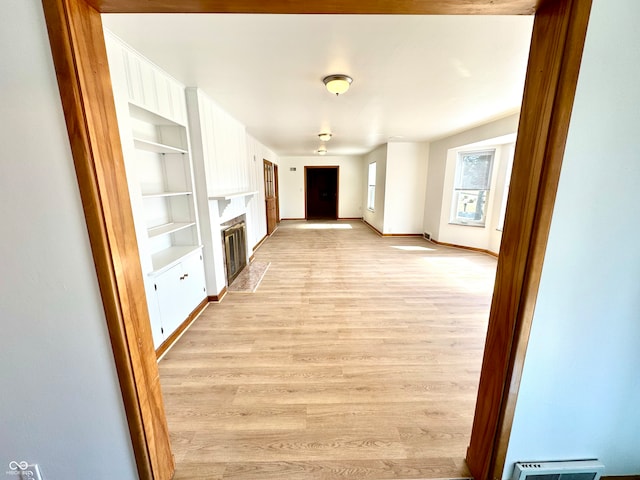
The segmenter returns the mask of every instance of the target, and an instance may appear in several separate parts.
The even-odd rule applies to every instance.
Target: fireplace
[[[244,215],[224,224],[223,236],[227,285],[231,285],[233,281],[247,264],[246,233]]]

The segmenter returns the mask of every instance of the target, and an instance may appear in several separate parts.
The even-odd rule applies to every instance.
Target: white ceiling
[[[246,126],[249,133],[281,156],[312,155],[320,145],[317,134],[328,129],[335,135],[327,145],[329,155],[363,154],[388,141],[430,141],[515,112],[520,107],[533,20],[530,16],[414,16],[301,15],[103,15],[104,26],[187,86],[199,86],[224,109]],[[338,97],[327,92],[322,82],[324,75],[344,73],[354,78],[351,90]]]

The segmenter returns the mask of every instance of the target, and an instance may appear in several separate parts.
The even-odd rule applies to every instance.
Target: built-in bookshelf
[[[197,219],[193,186],[193,175],[186,127],[133,104],[129,104],[130,117],[135,153],[136,176],[140,189],[152,268],[149,274],[157,274],[167,269],[184,257],[201,248]]]

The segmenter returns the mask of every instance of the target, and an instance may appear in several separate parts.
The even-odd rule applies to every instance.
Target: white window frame
[[[486,227],[486,223],[488,210],[494,164],[495,164],[496,149],[484,149],[480,150],[474,150],[458,151],[457,156],[454,185],[453,189],[450,220],[450,224],[465,226],[482,227]],[[485,188],[465,188],[463,175],[464,175],[462,166],[465,157],[474,156],[477,155],[490,155],[490,165],[487,173],[486,184],[482,185]],[[466,218],[461,217],[458,206],[462,200],[461,196],[467,197],[469,208],[475,208],[477,213],[478,199],[483,198],[482,213],[482,218],[472,218],[470,209],[470,216]]]
[[[498,223],[497,230],[501,232],[503,231],[508,195],[510,187],[511,179],[514,157],[515,146],[512,146],[510,149],[508,162],[505,177],[505,183],[501,205]]]
[[[367,204],[367,209],[372,212],[376,211],[375,210],[375,198],[377,166],[375,161],[368,164],[368,173]]]

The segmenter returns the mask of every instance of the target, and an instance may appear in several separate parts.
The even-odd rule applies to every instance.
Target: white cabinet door
[[[152,277],[148,277],[145,280],[145,286],[151,329],[153,338],[154,348],[157,349],[165,339],[163,326],[158,303],[157,286],[156,278]]]
[[[204,268],[202,257],[202,252],[199,251],[194,254],[187,257],[182,261],[183,274],[185,278],[183,287],[184,291],[185,304],[188,310],[186,315],[189,315],[202,301],[206,296],[206,292]]]
[[[186,318],[183,314],[184,310],[183,295],[181,294],[183,285],[182,265],[179,263],[166,271],[155,277],[156,294],[162,326],[162,331],[164,340],[171,335]]]

